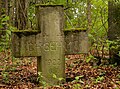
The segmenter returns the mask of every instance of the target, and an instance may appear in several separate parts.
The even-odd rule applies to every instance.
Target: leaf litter
[[[5,58],[6,53],[2,52],[0,54],[0,89],[120,89],[120,66],[108,65],[106,65],[94,66],[89,63],[88,64],[85,60],[86,57],[83,55],[71,55],[66,56],[67,60],[66,61],[66,67],[65,71],[66,75],[66,82],[63,84],[55,86],[41,87],[36,80],[37,80],[37,62],[36,58],[26,58],[14,59],[14,60],[10,57],[9,56],[6,60]]]

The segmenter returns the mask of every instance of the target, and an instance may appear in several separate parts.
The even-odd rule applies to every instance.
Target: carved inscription
[[[48,34],[43,36],[43,39],[45,40],[40,39],[42,38],[42,34],[40,33],[31,35],[27,35],[20,33],[19,35],[15,33],[12,33],[13,35],[12,39],[13,43],[13,48],[12,46],[14,56],[16,57],[23,56],[41,56],[41,51],[43,50],[47,52],[48,51],[54,52],[58,50],[61,50],[62,53],[62,47],[64,47],[66,54],[72,54],[87,53],[88,51],[88,37],[86,32],[82,31],[66,31],[68,32],[64,32],[65,46],[64,46],[63,37],[62,35],[57,35],[53,37],[50,38],[49,36],[51,35]],[[51,41],[48,40],[51,39]],[[45,42],[42,42],[43,41]]]
[[[88,37],[86,31],[80,31],[76,30],[78,31],[66,31],[64,32],[65,38],[65,53],[68,54],[75,54],[84,53],[88,53]]]
[[[21,40],[21,44],[20,42],[21,47],[20,50],[21,48],[20,53],[21,51],[21,56],[36,56],[37,52],[36,41],[36,35],[34,34],[30,35],[32,34],[29,35],[30,34],[26,34],[28,35],[20,33],[22,34]]]
[[[59,71],[62,71],[61,69],[62,69],[62,67],[64,67],[64,66],[61,66],[61,64],[64,64],[63,59],[56,58],[56,59],[54,58],[54,59],[47,59],[47,65],[49,68],[47,72],[49,76],[50,75],[52,78],[53,74],[57,75],[57,77],[59,77],[59,74],[58,74],[58,69]],[[64,71],[62,73],[64,73]],[[59,73],[61,73],[61,72],[59,72]],[[62,75],[60,74],[60,75]]]
[[[57,59],[46,59],[48,60],[47,63],[48,65],[59,66],[61,64],[61,60],[56,58]]]
[[[59,42],[55,41],[50,41],[52,42],[47,42],[43,44],[44,50],[47,51],[55,51],[59,48],[61,47],[61,43],[60,45]]]
[[[41,52],[42,44],[41,33],[38,33],[36,36],[36,46],[37,54],[36,52],[37,56],[41,56]]]
[[[33,34],[28,33],[26,34],[19,32],[18,33],[16,32],[14,33],[12,33],[12,37],[13,35],[12,40],[13,40],[12,43],[13,44],[12,51],[14,56],[17,57],[28,56],[26,57],[35,56],[41,56],[41,45],[42,47],[41,37],[40,36],[42,35],[37,35],[41,33],[36,34],[32,33]]]
[[[46,78],[48,79],[44,81],[49,81],[49,83],[54,84],[55,84],[59,81],[54,78],[53,79],[53,74],[56,74],[56,76],[64,78],[64,73],[65,75],[64,70],[65,68],[64,64],[65,66],[64,60],[65,62],[64,57],[64,41],[63,36],[64,38],[63,29],[63,16],[64,18],[63,13],[63,8],[60,6],[56,6],[58,7],[39,7],[41,8],[39,19],[40,17],[40,25],[39,23],[41,29],[42,39],[42,51],[41,49],[42,57],[41,55],[42,60],[41,64],[45,66],[42,68],[41,69],[42,73],[43,73],[45,78]],[[49,76],[51,77],[48,77]]]
[[[13,45],[15,46],[15,50],[13,47],[13,51],[16,56],[37,56],[35,57],[39,58],[39,61],[37,61],[38,69],[39,72],[42,72],[44,79],[45,82],[51,84],[55,84],[60,81],[55,79],[52,75],[54,74],[59,78],[65,78],[65,51],[67,55],[68,54],[74,54],[82,52],[86,52],[88,51],[83,51],[88,47],[84,46],[88,43],[84,40],[88,40],[87,39],[86,33],[85,33],[81,31],[65,31],[65,34],[63,31],[64,25],[63,21],[64,21],[63,15],[64,15],[63,11],[64,11],[62,6],[57,6],[39,6],[39,8],[37,8],[39,13],[37,14],[39,22],[38,25],[38,29],[42,32],[40,33],[33,33],[27,32],[27,34],[21,33],[23,32],[14,33],[15,37],[14,35],[13,39],[16,39],[14,43],[13,41]],[[42,57],[37,57],[40,56]],[[18,35],[19,34],[21,35]],[[16,54],[17,52],[17,55]]]

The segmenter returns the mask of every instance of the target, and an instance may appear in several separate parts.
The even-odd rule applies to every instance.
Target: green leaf
[[[65,60],[70,60],[67,58],[65,58]]]
[[[4,51],[3,50],[3,47],[0,46],[0,52]]]
[[[80,80],[78,79],[85,77],[82,75],[80,76],[76,76],[75,79],[78,80]]]
[[[87,57],[86,62],[89,63],[91,59],[92,58]]]
[[[59,78],[59,82],[60,81],[64,80],[64,78]]]
[[[0,28],[4,28],[3,27],[0,23]]]
[[[58,77],[54,74],[53,73],[53,78],[57,78]]]
[[[6,30],[6,34],[11,35],[11,31],[10,30]]]
[[[9,20],[9,16],[4,16],[6,17],[2,18],[2,22],[7,21]]]

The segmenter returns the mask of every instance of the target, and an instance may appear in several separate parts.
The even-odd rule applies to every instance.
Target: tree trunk
[[[16,26],[19,30],[23,30],[27,29],[28,23],[27,25],[28,19],[27,13],[28,9],[28,0],[16,0],[15,3],[16,3],[15,8],[16,10],[15,15],[16,13],[15,22],[15,28]]]
[[[0,17],[1,19],[2,7],[2,1],[0,0]]]
[[[120,39],[120,4],[116,4],[115,1],[109,1],[108,8],[108,27],[109,25],[108,32],[108,38],[111,40]],[[120,2],[119,1],[119,3],[120,3]]]
[[[15,0],[10,0],[9,4],[10,2],[9,7],[9,16],[10,18],[9,23],[11,26],[15,26],[15,12],[14,14],[15,10]]]
[[[120,64],[120,59],[119,61],[120,57],[118,54],[120,51],[120,0],[119,2],[114,0],[113,1],[109,1],[108,6],[108,39],[112,41],[117,42],[117,44],[115,43],[116,44],[112,43],[110,46],[110,51],[109,49],[110,53],[110,58],[112,59],[111,62],[113,63],[118,62],[116,63]]]

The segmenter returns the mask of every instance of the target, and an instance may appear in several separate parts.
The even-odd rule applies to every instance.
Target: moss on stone
[[[88,29],[84,28],[72,28],[68,29],[63,30],[65,31],[86,31]]]
[[[14,30],[11,32],[16,33],[37,33],[41,31],[37,30]]]
[[[38,6],[45,7],[49,7],[62,6],[63,7],[65,5],[59,4],[36,4],[36,7],[40,7]]]

